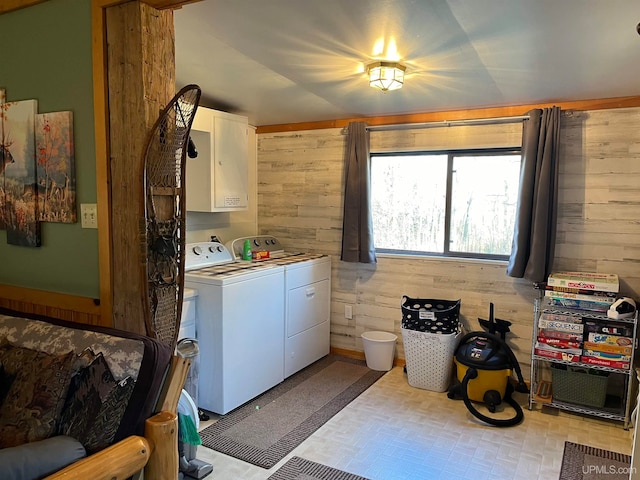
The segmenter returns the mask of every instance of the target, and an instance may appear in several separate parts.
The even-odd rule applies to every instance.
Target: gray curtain
[[[520,186],[512,251],[506,273],[512,277],[525,278],[534,282],[545,282],[553,265],[556,231],[557,209],[557,190],[560,126],[560,107],[531,110],[528,114],[530,118],[523,123],[522,162],[520,177]]]
[[[345,187],[343,221],[342,246],[341,260],[348,262],[375,263],[376,259],[373,237],[372,218],[370,208],[370,150],[369,133],[366,129],[366,122],[352,122],[348,126],[347,148],[345,158]]]

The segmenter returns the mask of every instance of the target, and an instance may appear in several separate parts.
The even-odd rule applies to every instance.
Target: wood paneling
[[[528,281],[506,276],[506,262],[496,262],[416,257],[380,256],[376,265],[353,264],[340,261],[343,197],[343,160],[346,138],[338,127],[291,132],[263,133],[258,135],[258,170],[259,232],[278,236],[286,250],[319,252],[332,255],[331,346],[336,351],[363,352],[360,334],[368,330],[383,330],[398,334],[398,356],[403,357],[400,302],[402,295],[424,298],[462,299],[461,318],[468,329],[479,330],[477,318],[488,318],[490,301],[495,304],[495,316],[513,322],[508,339],[525,370],[529,362],[532,332],[533,304],[536,292]],[[562,269],[618,273],[624,294],[640,298],[640,188],[640,107],[564,113],[562,120],[559,187],[560,198],[555,268]],[[371,151],[416,150],[456,146],[473,147],[519,144],[521,124],[506,124],[389,131],[371,133]],[[344,318],[345,305],[353,306],[353,319]],[[497,116],[519,114],[500,111]]]
[[[145,146],[149,133],[160,112],[173,96],[175,87],[173,11],[159,11],[139,2],[130,2],[106,9],[106,28],[108,48],[108,82],[109,128],[111,220],[113,324],[116,328],[141,333],[146,333],[144,318],[146,305],[144,300],[145,284],[144,268],[146,256],[142,234],[144,230],[144,192],[143,187]]]
[[[23,313],[34,313],[40,315],[87,324],[100,325],[100,316],[99,301],[89,298],[12,286],[0,285],[0,306]]]

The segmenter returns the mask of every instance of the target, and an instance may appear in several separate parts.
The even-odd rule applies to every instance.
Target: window
[[[376,251],[382,253],[405,253],[482,258],[507,259],[511,251],[515,220],[521,158],[519,149],[493,149],[489,150],[371,154],[372,210]]]

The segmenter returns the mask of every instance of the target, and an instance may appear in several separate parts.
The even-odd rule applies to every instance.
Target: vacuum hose
[[[469,398],[467,389],[469,380],[477,378],[478,374],[477,370],[473,367],[469,367],[466,372],[461,383],[461,394],[465,405],[472,414],[479,419],[489,424],[501,427],[505,427],[517,425],[523,420],[524,416],[522,408],[511,396],[513,387],[509,383],[507,386],[504,401],[513,407],[517,414],[512,419],[495,419],[484,415],[477,410]]]

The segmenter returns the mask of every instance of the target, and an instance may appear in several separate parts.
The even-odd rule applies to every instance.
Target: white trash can
[[[392,369],[394,360],[394,353],[396,341],[398,337],[394,334],[381,331],[370,331],[361,334],[365,355],[367,367],[373,370],[382,371],[388,371]]]

